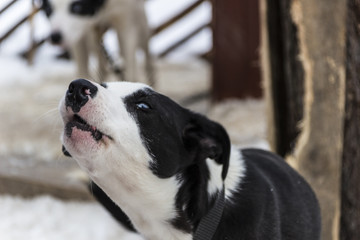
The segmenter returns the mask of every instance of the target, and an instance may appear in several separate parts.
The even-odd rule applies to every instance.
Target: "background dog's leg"
[[[155,75],[154,68],[153,63],[154,65],[153,57],[150,52],[149,46],[150,38],[151,40],[151,35],[148,22],[145,11],[144,6],[138,9],[139,13],[138,14],[140,19],[138,21],[139,26],[138,27],[138,35],[139,45],[142,49],[144,53],[145,68],[145,72],[148,83],[150,85],[153,87],[155,86]]]
[[[73,46],[72,51],[73,57],[76,63],[77,67],[77,73],[76,77],[81,78],[89,78],[90,76],[88,66],[88,60],[89,56],[88,49],[88,45],[86,37],[84,37],[81,39]]]
[[[107,73],[106,66],[107,60],[103,50],[103,46],[102,37],[106,30],[106,28],[102,27],[95,27],[94,31],[92,31],[91,35],[91,39],[92,49],[94,49],[94,52],[97,59],[97,67],[96,71],[97,71],[95,75],[98,82],[104,82],[106,79]]]
[[[151,54],[149,50],[148,40],[145,40],[147,41],[143,43],[143,47],[145,58],[145,68],[146,76],[148,80],[148,84],[153,87],[155,86],[155,77],[153,63],[153,59]]]
[[[125,81],[127,81],[134,82],[139,80],[137,75],[136,48],[138,44],[136,34],[136,29],[135,29],[130,26],[127,26],[124,32],[121,28],[118,32],[119,45],[120,45],[122,55],[124,59],[124,77]]]

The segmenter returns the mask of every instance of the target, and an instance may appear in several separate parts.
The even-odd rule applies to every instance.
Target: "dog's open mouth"
[[[90,132],[94,140],[99,141],[105,136],[106,137],[110,139],[111,139],[111,137],[103,133],[96,128],[96,127],[89,124],[83,119],[78,115],[76,113],[73,117],[73,119],[67,123],[65,128],[65,132],[68,137],[71,137],[73,130],[74,126],[75,127],[80,130],[88,132]]]

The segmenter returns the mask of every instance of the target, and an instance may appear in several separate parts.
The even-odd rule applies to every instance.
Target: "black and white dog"
[[[116,32],[120,48],[120,53],[124,60],[124,79],[127,81],[138,81],[138,74],[136,53],[139,48],[144,52],[145,60],[145,68],[147,77],[150,84],[154,84],[152,59],[148,44],[150,36],[150,30],[148,24],[144,6],[144,0],[42,0],[42,8],[50,20],[51,30],[50,38],[52,43],[60,45],[69,50],[73,56],[77,65],[77,74],[81,77],[90,77],[89,64],[89,54],[93,53],[98,61],[97,80],[102,81],[106,75],[106,65],[107,61],[102,44],[102,37],[109,27]]]
[[[83,79],[79,79],[72,82],[60,103],[60,112],[65,126],[62,138],[65,153],[70,154],[89,175],[93,182],[94,193],[111,212],[130,229],[134,228],[146,239],[160,240],[183,239],[224,239],[243,240],[256,239],[277,240],[282,239],[297,240],[320,240],[320,216],[318,202],[312,190],[302,177],[291,168],[278,156],[266,151],[254,149],[246,149],[240,150],[231,145],[227,132],[222,126],[200,115],[183,108],[167,97],[156,92],[146,85],[139,83],[113,82],[100,85]]]

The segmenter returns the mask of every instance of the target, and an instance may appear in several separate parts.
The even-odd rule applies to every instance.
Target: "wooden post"
[[[355,0],[348,0],[347,38],[346,67],[346,82],[345,109],[344,136],[342,162],[341,208],[340,237],[341,240],[356,240],[360,239],[360,152],[360,33],[359,29],[360,21],[360,2]]]
[[[323,0],[314,1],[310,0],[301,1],[293,1],[291,9],[293,18],[299,31],[300,58],[304,69],[305,92],[304,97],[304,117],[302,123],[302,129],[293,154],[294,165],[310,182],[318,196],[322,212],[322,240],[335,240],[339,237],[341,178],[341,162],[343,139],[344,102],[345,86],[345,60],[346,0],[335,0],[331,1]]]
[[[249,97],[258,98],[262,96],[262,92],[260,80],[259,49],[259,4],[258,0],[213,0],[213,46],[214,50],[213,61],[213,86],[212,93],[213,99],[218,100],[226,98],[244,98]]]
[[[262,41],[264,75],[267,99],[271,99],[269,127],[276,151],[280,151],[280,154],[287,156],[287,160],[310,182],[318,197],[322,212],[322,240],[334,240],[339,238],[341,190],[341,171],[343,152],[343,143],[345,107],[345,66],[346,32],[347,0],[316,0],[280,0],[275,2],[271,0],[262,0],[262,21],[265,26],[263,30],[266,39]],[[296,136],[300,129],[300,135]]]
[[[268,48],[268,56],[263,50],[262,54],[263,78],[267,89],[272,91],[265,91],[266,99],[271,117],[268,118],[269,121],[274,120],[268,129],[268,139],[273,150],[283,157],[287,154],[292,151],[295,146],[295,142],[300,130],[299,127],[299,122],[303,117],[304,74],[304,70],[299,58],[299,44],[297,36],[298,31],[292,18],[290,12],[291,1],[276,1],[268,0],[262,2],[262,46]]]

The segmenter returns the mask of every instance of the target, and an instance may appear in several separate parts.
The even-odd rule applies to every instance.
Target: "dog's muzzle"
[[[82,79],[78,79],[71,82],[68,89],[66,93],[65,102],[66,107],[70,107],[73,111],[74,113],[78,113],[82,107],[86,104],[89,99],[89,98],[93,98],[95,97],[98,90],[98,88],[90,82],[88,80]]]

